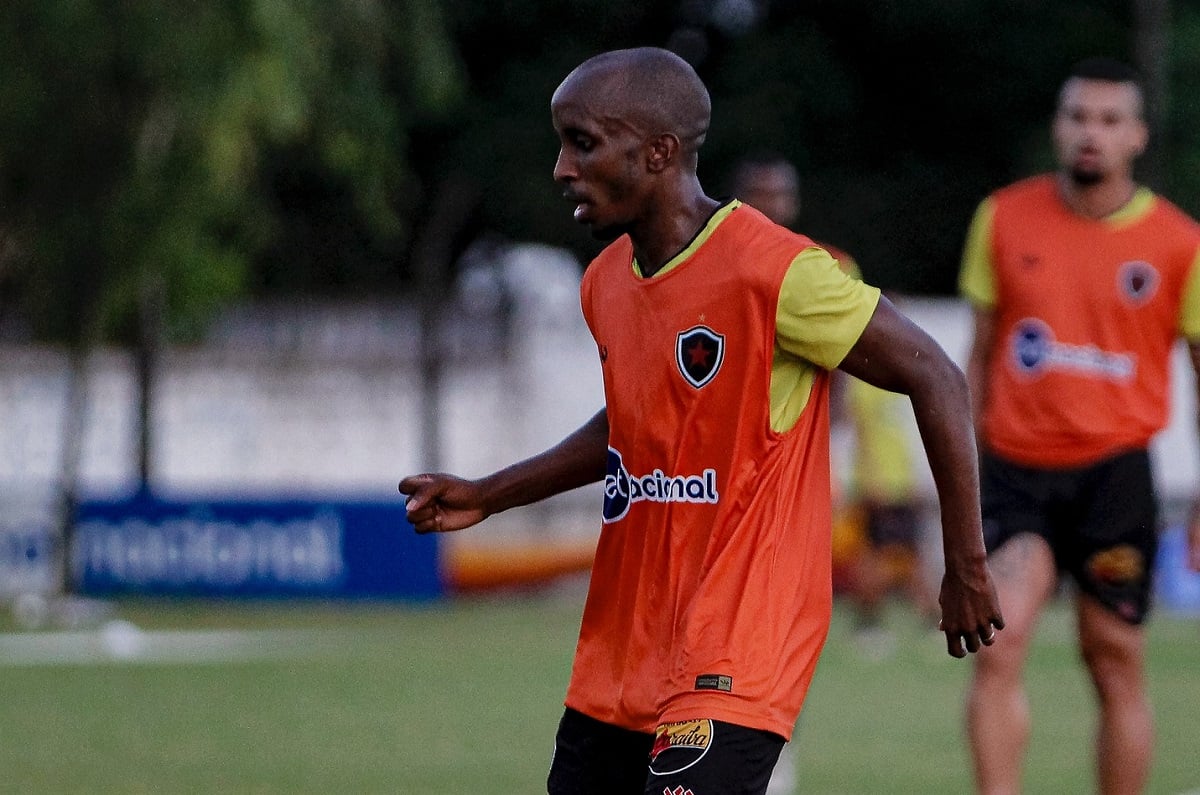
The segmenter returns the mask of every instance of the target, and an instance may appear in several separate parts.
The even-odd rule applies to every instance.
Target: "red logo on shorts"
[[[663,795],[694,795],[693,791],[690,788],[686,789],[682,786],[678,786],[674,789],[664,788]]]

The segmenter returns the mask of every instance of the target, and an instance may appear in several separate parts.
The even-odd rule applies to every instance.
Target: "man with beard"
[[[697,177],[698,152],[711,121],[709,94],[691,66],[667,50],[643,48],[602,53],[573,70],[552,95],[551,116],[560,144],[554,175],[579,222],[610,243],[589,266],[581,286],[581,306],[598,348],[606,405],[579,430],[541,454],[474,481],[435,473],[403,478],[410,520],[418,533],[461,530],[495,513],[597,481],[606,484],[600,537],[548,783],[551,795],[761,794],[799,712],[829,627],[831,607],[828,371],[837,367],[877,385],[910,395],[941,499],[946,570],[940,594],[948,652],[959,658],[993,641],[1003,622],[986,565],[979,514],[977,464],[965,377],[937,344],[869,286],[845,275],[827,252],[736,200],[720,202],[706,195]]]
[[[1021,766],[1030,731],[1029,708],[1022,683],[1022,670],[1039,614],[1056,593],[1061,572],[1075,581],[1078,643],[1096,693],[1100,713],[1096,741],[1098,792],[1139,793],[1147,780],[1153,740],[1152,720],[1144,682],[1144,634],[1156,548],[1157,508],[1147,447],[1152,436],[1168,422],[1170,352],[1179,336],[1188,340],[1193,365],[1200,369],[1200,229],[1191,218],[1135,181],[1132,166],[1147,144],[1142,91],[1135,71],[1109,58],[1079,62],[1061,88],[1052,129],[1059,172],[1030,178],[998,191],[981,203],[968,234],[959,287],[974,307],[975,333],[967,368],[980,445],[985,539],[1008,625],[1002,640],[978,655],[967,700],[967,727],[979,793],[1019,793]],[[1200,563],[1200,525],[1195,507],[1189,523],[1193,567]]]

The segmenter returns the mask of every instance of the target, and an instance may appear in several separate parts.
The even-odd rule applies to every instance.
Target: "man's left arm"
[[[941,629],[946,635],[949,654],[959,658],[993,642],[995,631],[1005,626],[987,563],[981,524],[978,465],[970,400],[965,375],[934,340],[895,308],[886,298],[881,297],[872,317],[838,368],[875,386],[909,396],[938,493],[941,515],[946,569],[940,596],[942,615]]]

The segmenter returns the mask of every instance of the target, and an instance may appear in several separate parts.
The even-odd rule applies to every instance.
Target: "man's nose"
[[[564,149],[560,149],[553,171],[553,176],[556,181],[561,182],[568,182],[576,178],[576,168],[569,155]]]

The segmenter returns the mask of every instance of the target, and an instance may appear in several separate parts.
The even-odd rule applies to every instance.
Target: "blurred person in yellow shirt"
[[[922,617],[929,617],[933,627],[936,623],[937,598],[921,558],[922,507],[909,427],[911,410],[900,395],[882,390],[855,379],[847,379],[845,399],[848,418],[856,435],[847,499],[854,521],[860,528],[866,542],[853,567],[851,597],[856,605],[858,638],[864,651],[875,654],[888,652],[892,640],[883,627],[881,613],[887,598],[894,593],[902,593]]]
[[[865,652],[873,656],[889,651],[891,640],[881,623],[881,612],[889,595],[901,592],[921,614],[936,622],[937,596],[927,577],[920,553],[922,507],[909,427],[912,412],[905,397],[839,374],[834,385],[834,419],[851,425],[854,441],[847,494],[834,496],[841,509],[835,524],[834,550],[835,590],[845,592],[855,606],[857,636]],[[731,193],[783,226],[792,227],[801,215],[800,175],[793,163],[778,153],[766,151],[744,157],[732,169]],[[861,278],[859,267],[850,254],[823,241],[818,241],[850,276]]]
[[[833,422],[846,422],[844,406],[849,391],[850,413],[857,436],[852,489],[863,498],[850,507],[840,496],[836,479],[832,480],[835,511],[832,544],[834,592],[846,593],[856,606],[859,645],[874,657],[891,642],[878,626],[880,607],[898,573],[913,583],[923,575],[914,555],[902,560],[891,547],[876,547],[870,534],[871,527],[887,528],[893,536],[901,529],[896,519],[910,517],[914,520],[904,526],[915,540],[917,512],[904,510],[904,504],[914,498],[916,484],[905,430],[895,419],[905,407],[897,405],[897,401],[906,402],[904,396],[886,392],[836,372],[831,385]],[[778,153],[767,151],[745,156],[734,165],[729,193],[781,225],[794,230],[801,210],[800,177],[795,165]],[[770,779],[766,795],[789,795],[796,790],[797,775],[795,758],[785,747]],[[844,272],[856,278],[862,278],[856,262],[845,252],[822,241],[815,241],[835,258]]]

